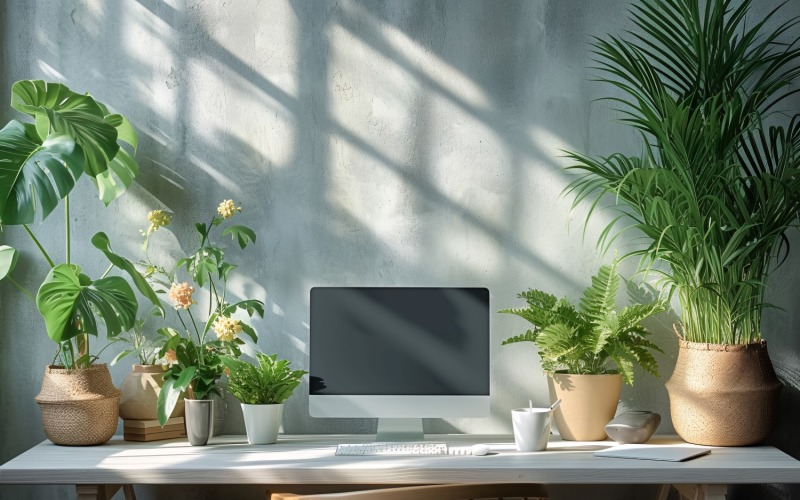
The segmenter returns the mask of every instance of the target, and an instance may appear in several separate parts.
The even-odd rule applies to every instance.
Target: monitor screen
[[[311,290],[310,347],[310,396],[321,396],[489,396],[489,291],[484,288],[411,288],[317,287]]]

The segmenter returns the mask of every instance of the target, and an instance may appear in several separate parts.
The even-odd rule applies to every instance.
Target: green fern
[[[634,366],[639,365],[647,372],[657,376],[657,363],[651,351],[662,351],[646,338],[651,333],[640,323],[644,319],[665,310],[665,304],[661,299],[648,304],[636,304],[617,310],[616,297],[619,292],[621,279],[617,272],[618,262],[616,258],[611,265],[602,266],[596,275],[592,277],[591,284],[584,292],[577,309],[566,298],[556,299],[553,295],[533,289],[520,293],[518,297],[526,300],[528,307],[503,309],[500,313],[517,315],[535,326],[523,334],[510,337],[503,341],[502,345],[524,342],[536,342],[543,370],[549,374],[559,371],[575,374],[592,374],[621,373],[624,383],[633,384]]]
[[[231,394],[244,404],[280,404],[290,397],[307,371],[290,369],[290,361],[277,359],[277,354],[268,355],[261,353],[256,354],[258,364],[254,365],[238,359],[226,358],[222,361],[231,370],[228,380],[228,389]]]

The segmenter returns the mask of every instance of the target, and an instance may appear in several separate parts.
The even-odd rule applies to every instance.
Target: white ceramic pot
[[[247,404],[241,403],[247,435],[249,443],[256,445],[276,443],[279,430],[282,420],[282,416],[283,404]]]

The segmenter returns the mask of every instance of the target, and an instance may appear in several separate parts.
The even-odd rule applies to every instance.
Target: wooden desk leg
[[[87,485],[81,484],[76,486],[76,496],[77,500],[110,500],[120,488],[120,485]]]
[[[676,484],[673,485],[680,494],[682,499],[695,500],[726,500],[727,497],[728,485],[710,484],[692,485]],[[659,495],[664,495],[663,487]],[[659,498],[664,498],[660,496]]]

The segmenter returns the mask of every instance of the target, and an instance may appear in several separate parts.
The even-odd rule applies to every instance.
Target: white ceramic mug
[[[551,426],[551,417],[552,411],[548,408],[521,408],[512,410],[512,421],[515,440],[517,450],[523,452],[542,451],[546,450],[549,439]]]

